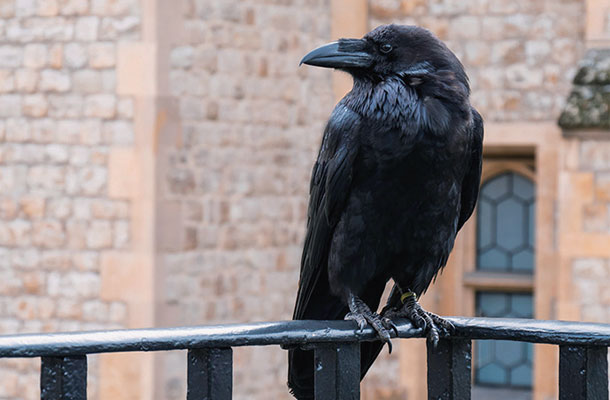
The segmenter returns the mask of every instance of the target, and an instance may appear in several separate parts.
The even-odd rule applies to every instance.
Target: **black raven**
[[[453,328],[445,320],[422,309],[417,301],[446,263],[458,231],[473,212],[478,194],[481,170],[483,129],[482,117],[469,103],[470,88],[463,66],[454,54],[428,30],[414,26],[386,25],[377,28],[360,39],[342,39],[313,50],[302,59],[303,64],[340,69],[353,76],[353,88],[336,106],[326,126],[319,154],[312,172],[306,236],[302,258],[299,285],[293,318],[324,320],[345,318],[355,320],[361,329],[368,323],[378,332],[380,341],[361,344],[361,374],[362,378],[385,343],[389,343],[392,318],[405,317],[426,331],[429,340],[436,343],[440,334]],[[288,385],[297,399],[313,399],[313,351],[293,348],[289,353]],[[379,315],[376,311],[386,284],[391,278],[395,283],[387,305]]]

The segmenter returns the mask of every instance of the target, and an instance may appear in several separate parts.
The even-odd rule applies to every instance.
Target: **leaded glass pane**
[[[489,180],[482,186],[477,214],[477,269],[501,272],[513,272],[532,273],[534,268],[535,202],[535,186],[530,180],[516,173],[508,172],[497,176]]]
[[[477,385],[485,385],[509,387],[532,388],[532,344],[509,341],[475,341],[475,381]],[[478,292],[476,297],[477,315],[484,317],[500,317],[533,318],[533,298],[532,294],[491,292]]]

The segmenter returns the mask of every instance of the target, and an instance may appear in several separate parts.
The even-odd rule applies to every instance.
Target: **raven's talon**
[[[363,332],[363,331],[367,324],[367,321],[365,317],[361,314],[354,313],[352,312],[347,313],[344,318],[346,320],[352,320],[356,322],[358,326],[359,329],[358,329],[360,333]]]
[[[398,329],[394,322],[389,318],[387,317],[382,317],[381,321],[382,321],[383,326],[388,330],[390,330],[391,329],[395,334],[397,337],[399,334]]]
[[[414,327],[422,330],[425,334],[427,339],[435,349],[441,337],[446,337],[451,335],[455,328],[452,323],[430,312],[425,311],[419,304],[414,297],[410,297],[400,309],[392,308],[386,310],[383,314],[383,319],[405,318],[409,319]]]
[[[345,317],[345,319],[354,320],[358,323],[361,332],[368,323],[376,331],[380,340],[385,343],[388,343],[389,351],[392,352],[392,346],[390,342],[391,337],[389,331],[385,326],[379,314],[372,311],[370,309],[363,301],[352,295],[349,300],[348,305],[349,303],[350,312]]]

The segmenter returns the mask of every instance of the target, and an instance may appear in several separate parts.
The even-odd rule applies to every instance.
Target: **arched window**
[[[535,264],[535,182],[516,172],[504,172],[485,181],[482,186],[477,210],[476,257],[476,271],[492,274],[499,280],[510,279],[512,275],[534,274]],[[476,345],[475,366],[475,385],[480,386],[490,386],[514,389],[532,389],[532,345],[527,343],[504,341],[478,341]],[[533,295],[532,291],[506,290],[476,290],[476,315],[486,317],[502,317],[533,318]]]

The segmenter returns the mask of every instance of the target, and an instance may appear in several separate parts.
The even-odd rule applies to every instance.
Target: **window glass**
[[[501,272],[533,273],[534,265],[534,249],[535,219],[534,215],[535,193],[535,187],[532,181],[514,172],[509,172],[497,176],[485,182],[481,189],[477,215],[477,269]]]

